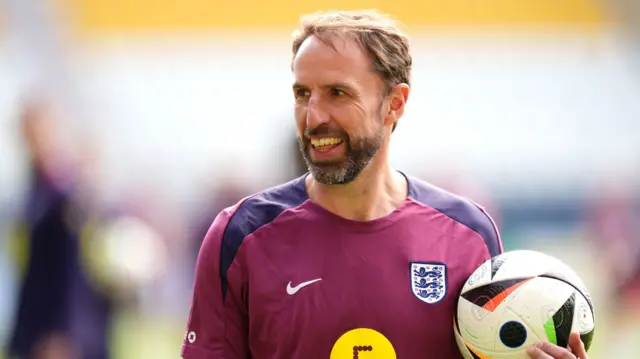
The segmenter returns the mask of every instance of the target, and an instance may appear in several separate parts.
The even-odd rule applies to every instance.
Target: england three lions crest
[[[413,294],[422,301],[428,304],[434,304],[439,302],[447,295],[446,265],[441,263],[411,262],[410,271],[411,286]]]

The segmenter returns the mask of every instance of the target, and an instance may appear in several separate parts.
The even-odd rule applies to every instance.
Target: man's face
[[[47,150],[50,150],[50,146],[54,140],[55,132],[54,124],[51,118],[51,109],[39,104],[29,104],[24,108],[20,118],[21,124],[21,129],[27,152],[32,159],[36,159]]]
[[[333,42],[334,47],[325,44],[313,35],[303,43],[293,62],[295,113],[300,148],[312,174],[317,181],[326,184],[343,184],[353,182],[376,154],[385,137],[384,116],[384,84],[378,75],[372,69],[371,61],[362,48],[352,41],[336,38]]]

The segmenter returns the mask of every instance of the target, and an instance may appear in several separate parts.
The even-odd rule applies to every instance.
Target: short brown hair
[[[292,48],[294,58],[305,40],[311,36],[315,36],[325,43],[331,45],[331,39],[335,36],[355,40],[368,53],[372,60],[374,69],[381,77],[388,90],[401,83],[410,84],[412,61],[408,37],[399,30],[395,20],[374,10],[363,10],[359,11],[344,11],[322,12],[306,15],[301,18],[300,28],[294,32],[294,38]]]

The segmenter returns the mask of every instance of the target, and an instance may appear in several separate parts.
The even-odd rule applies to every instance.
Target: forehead
[[[336,37],[330,40],[330,44],[325,43],[314,35],[304,41],[293,61],[293,72],[296,82],[311,86],[326,83],[332,83],[345,82],[353,86],[375,86],[380,80],[372,67],[371,60],[367,55],[364,49],[353,40]]]

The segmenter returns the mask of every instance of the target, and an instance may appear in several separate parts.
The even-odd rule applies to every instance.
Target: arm
[[[229,234],[235,232],[228,226],[235,209],[221,211],[206,235],[199,253],[196,268],[194,291],[188,322],[182,349],[182,357],[188,359],[245,359],[249,357],[249,353],[247,341],[248,332],[247,325],[248,321],[243,270],[236,260],[230,256],[228,250],[223,250],[231,240]]]

